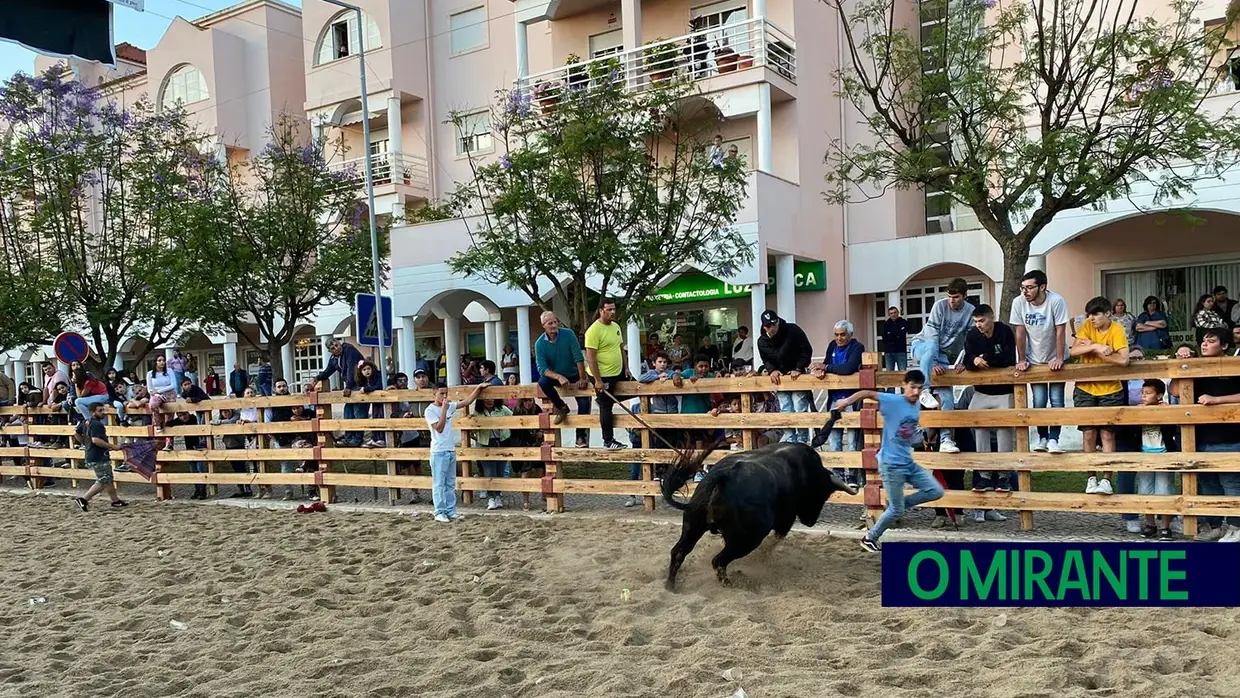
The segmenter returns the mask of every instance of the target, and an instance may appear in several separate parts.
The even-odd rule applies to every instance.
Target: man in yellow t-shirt
[[[625,363],[624,338],[619,324],[615,322],[616,308],[614,301],[604,299],[599,307],[598,318],[585,332],[586,366],[597,394],[597,402],[600,412],[600,424],[604,447],[614,450],[626,448],[614,438],[613,403],[612,397],[616,386],[624,374]]]
[[[1077,329],[1077,338],[1069,353],[1083,364],[1107,364],[1125,366],[1129,363],[1127,338],[1124,328],[1111,320],[1111,302],[1106,297],[1095,297],[1086,304],[1086,321]],[[1108,381],[1077,381],[1073,394],[1073,407],[1123,407],[1128,403],[1124,383],[1118,380]],[[1114,493],[1106,473],[1090,472],[1085,493],[1108,494]],[[1098,427],[1080,426],[1084,453],[1096,453]],[[1115,434],[1112,428],[1103,426],[1101,439],[1103,453],[1115,453]]]

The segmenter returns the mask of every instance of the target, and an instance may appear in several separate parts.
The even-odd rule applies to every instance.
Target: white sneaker
[[[1129,520],[1125,522],[1125,527],[1128,533],[1139,534],[1142,532],[1142,524],[1140,520]]]
[[[937,409],[940,405],[939,401],[934,396],[931,392],[924,390],[920,393],[919,402],[921,406],[926,409]]]
[[[1183,535],[1183,522],[1181,518],[1177,517],[1172,520],[1170,528],[1171,528],[1172,532],[1179,535]]]
[[[1232,527],[1229,531],[1220,538],[1218,542],[1223,543],[1240,543],[1240,528]]]
[[[1198,533],[1193,539],[1200,542],[1208,542],[1217,541],[1222,538],[1228,533],[1226,525],[1216,528],[1209,528],[1206,524],[1202,524]]]
[[[496,510],[502,508],[502,500],[498,497],[492,497],[488,499],[487,510]]]
[[[931,529],[941,529],[946,525],[947,521],[947,517],[940,515],[936,515],[933,520],[931,524]]]
[[[623,505],[626,508],[631,508],[637,506],[639,503],[637,496],[629,496],[625,501]]]
[[[942,453],[947,453],[952,454],[961,452],[959,448],[952,439],[944,437],[940,441],[940,446],[939,451]]]
[[[975,523],[982,523],[986,521],[986,516],[984,510],[974,510],[973,515],[973,519]]]
[[[1002,522],[1007,520],[1006,516],[995,510],[987,510],[984,515],[985,520],[998,522]]]
[[[1097,483],[1096,493],[1104,495],[1112,495],[1113,491],[1112,486],[1108,479],[1102,477]]]
[[[1097,479],[1093,476],[1088,478],[1087,483],[1085,490],[1085,494],[1095,494],[1099,493],[1099,488]]]
[[[450,523],[450,519],[446,515],[442,514],[437,514],[433,517],[435,521],[441,523]]]
[[[1060,445],[1058,441],[1054,439],[1047,440],[1046,451],[1052,454],[1061,454],[1065,453],[1064,449]]]
[[[1032,451],[1037,452],[1046,452],[1048,448],[1048,440],[1044,438],[1039,437],[1036,442],[1031,448]]]

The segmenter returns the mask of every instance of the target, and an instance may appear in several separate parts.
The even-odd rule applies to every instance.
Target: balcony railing
[[[376,186],[396,184],[419,189],[429,189],[429,167],[425,157],[404,153],[381,153],[372,155],[373,181]],[[365,181],[365,167],[364,158],[356,158],[331,164],[329,169],[339,172],[347,172],[348,176],[341,181],[351,186],[362,186]]]
[[[769,68],[792,83],[796,83],[796,55],[795,42],[790,35],[763,18],[705,30],[582,62],[563,66],[517,80],[516,89],[536,103],[552,103],[560,89],[570,89],[591,84],[591,74],[598,76],[594,80],[626,81],[637,87],[667,79],[675,75],[697,80],[754,68]]]

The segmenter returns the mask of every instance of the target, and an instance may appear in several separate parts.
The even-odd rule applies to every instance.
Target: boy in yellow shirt
[[[1086,305],[1086,321],[1077,329],[1077,338],[1069,353],[1083,364],[1109,364],[1125,366],[1129,363],[1127,338],[1124,328],[1111,320],[1111,302],[1102,296],[1091,299]],[[1124,383],[1118,380],[1105,381],[1077,381],[1073,394],[1074,407],[1123,407],[1128,403]],[[1085,492],[1108,495],[1114,493],[1106,472],[1090,472]],[[1081,426],[1084,453],[1096,453],[1098,426]],[[1115,433],[1111,427],[1101,427],[1102,452],[1107,453],[1115,452]]]

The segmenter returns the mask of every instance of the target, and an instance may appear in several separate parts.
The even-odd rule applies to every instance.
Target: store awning
[[[106,0],[0,0],[0,39],[12,42],[39,53],[59,57],[96,61],[111,66],[116,64],[113,42],[113,4]]]

